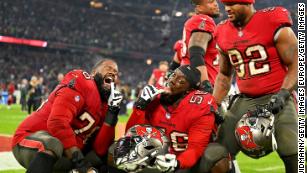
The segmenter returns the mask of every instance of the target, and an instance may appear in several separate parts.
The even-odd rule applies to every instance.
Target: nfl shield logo
[[[168,111],[165,115],[166,119],[170,119],[171,117],[170,113]]]
[[[74,96],[76,97],[74,98],[76,102],[79,102],[80,100],[80,96],[76,95],[78,96]]]
[[[241,31],[239,31],[238,34],[239,37],[242,37],[243,36],[243,32]]]

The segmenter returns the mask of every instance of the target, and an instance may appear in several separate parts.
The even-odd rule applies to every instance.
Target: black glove
[[[205,92],[211,93],[212,95],[213,91],[213,88],[209,80],[205,80],[201,82],[200,89],[201,90]]]
[[[143,110],[146,109],[147,105],[159,94],[163,92],[163,90],[159,90],[153,86],[152,85],[148,85],[144,87],[141,93],[141,94],[135,103],[136,108]]]
[[[271,107],[273,115],[274,114],[278,114],[283,108],[287,100],[290,96],[290,92],[286,89],[281,89],[278,93],[273,95],[270,100],[269,105]]]
[[[84,157],[81,151],[79,150],[72,152],[72,158],[71,160],[73,168],[70,172],[71,173],[89,173],[87,172],[93,169],[90,163],[84,159]]]
[[[215,117],[215,123],[218,125],[222,124],[224,121],[224,116],[223,116],[225,112],[220,104],[219,106],[218,104],[218,109],[216,112],[213,106],[210,106],[210,111],[214,113]]]

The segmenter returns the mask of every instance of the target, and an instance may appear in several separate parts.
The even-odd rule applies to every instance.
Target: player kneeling
[[[212,136],[216,130],[215,117],[215,111],[217,106],[211,94],[209,93],[197,90],[200,82],[200,73],[196,68],[186,65],[178,68],[167,82],[169,87],[164,90],[159,90],[150,85],[145,86],[140,96],[136,102],[131,116],[127,124],[126,130],[138,124],[147,124],[162,129],[170,142],[166,153],[155,153],[144,156],[134,162],[137,166],[131,166],[127,161],[127,165],[123,166],[122,162],[131,157],[125,157],[120,161],[116,157],[115,163],[119,169],[124,167],[126,172],[136,172],[140,171],[148,173],[153,172],[191,172],[195,173],[212,172],[227,172],[229,169],[228,153],[224,147],[216,143],[213,143]],[[143,162],[138,162],[143,159],[149,162],[142,167]],[[139,146],[129,142],[124,146]],[[118,144],[127,142],[126,139],[124,141],[120,140]],[[141,151],[135,148],[136,154]],[[118,153],[116,146],[114,153]],[[128,140],[135,140],[134,138]],[[144,147],[142,143],[140,146]],[[148,144],[148,142],[143,143]]]

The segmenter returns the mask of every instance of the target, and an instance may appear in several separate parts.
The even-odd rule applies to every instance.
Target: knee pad
[[[212,166],[220,160],[224,158],[228,158],[229,154],[226,148],[220,144],[216,143],[210,143],[207,147],[204,153],[204,156],[207,162],[211,164],[209,165],[213,165]]]
[[[226,148],[220,144],[216,143],[210,143],[207,147],[204,153],[203,157],[204,163],[201,163],[201,164],[203,168],[201,169],[206,171],[204,172],[209,172],[218,162],[219,161],[225,159],[229,160],[229,154]]]
[[[228,173],[230,169],[230,163],[229,158],[223,158],[221,159],[215,163],[215,164],[211,169],[211,173]]]
[[[27,137],[26,138],[26,139],[33,140],[41,142],[44,146],[45,150],[48,150],[53,152],[57,158],[58,158],[62,157],[63,151],[63,146],[59,139],[56,138],[50,135],[48,132],[44,131],[39,131],[37,132],[36,132]]]

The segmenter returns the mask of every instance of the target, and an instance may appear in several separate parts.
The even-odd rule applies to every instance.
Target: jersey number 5
[[[244,61],[242,55],[240,51],[236,49],[232,49],[228,51],[228,55],[230,59],[232,65],[236,67],[237,74],[239,78],[246,78],[248,73],[250,77],[269,72],[270,71],[270,67],[269,63],[264,63],[264,61],[266,61],[268,57],[267,53],[265,49],[262,45],[255,45],[247,48],[244,53],[245,53],[245,57],[251,57],[248,62],[249,63],[244,63]],[[247,70],[248,72],[245,71]]]

